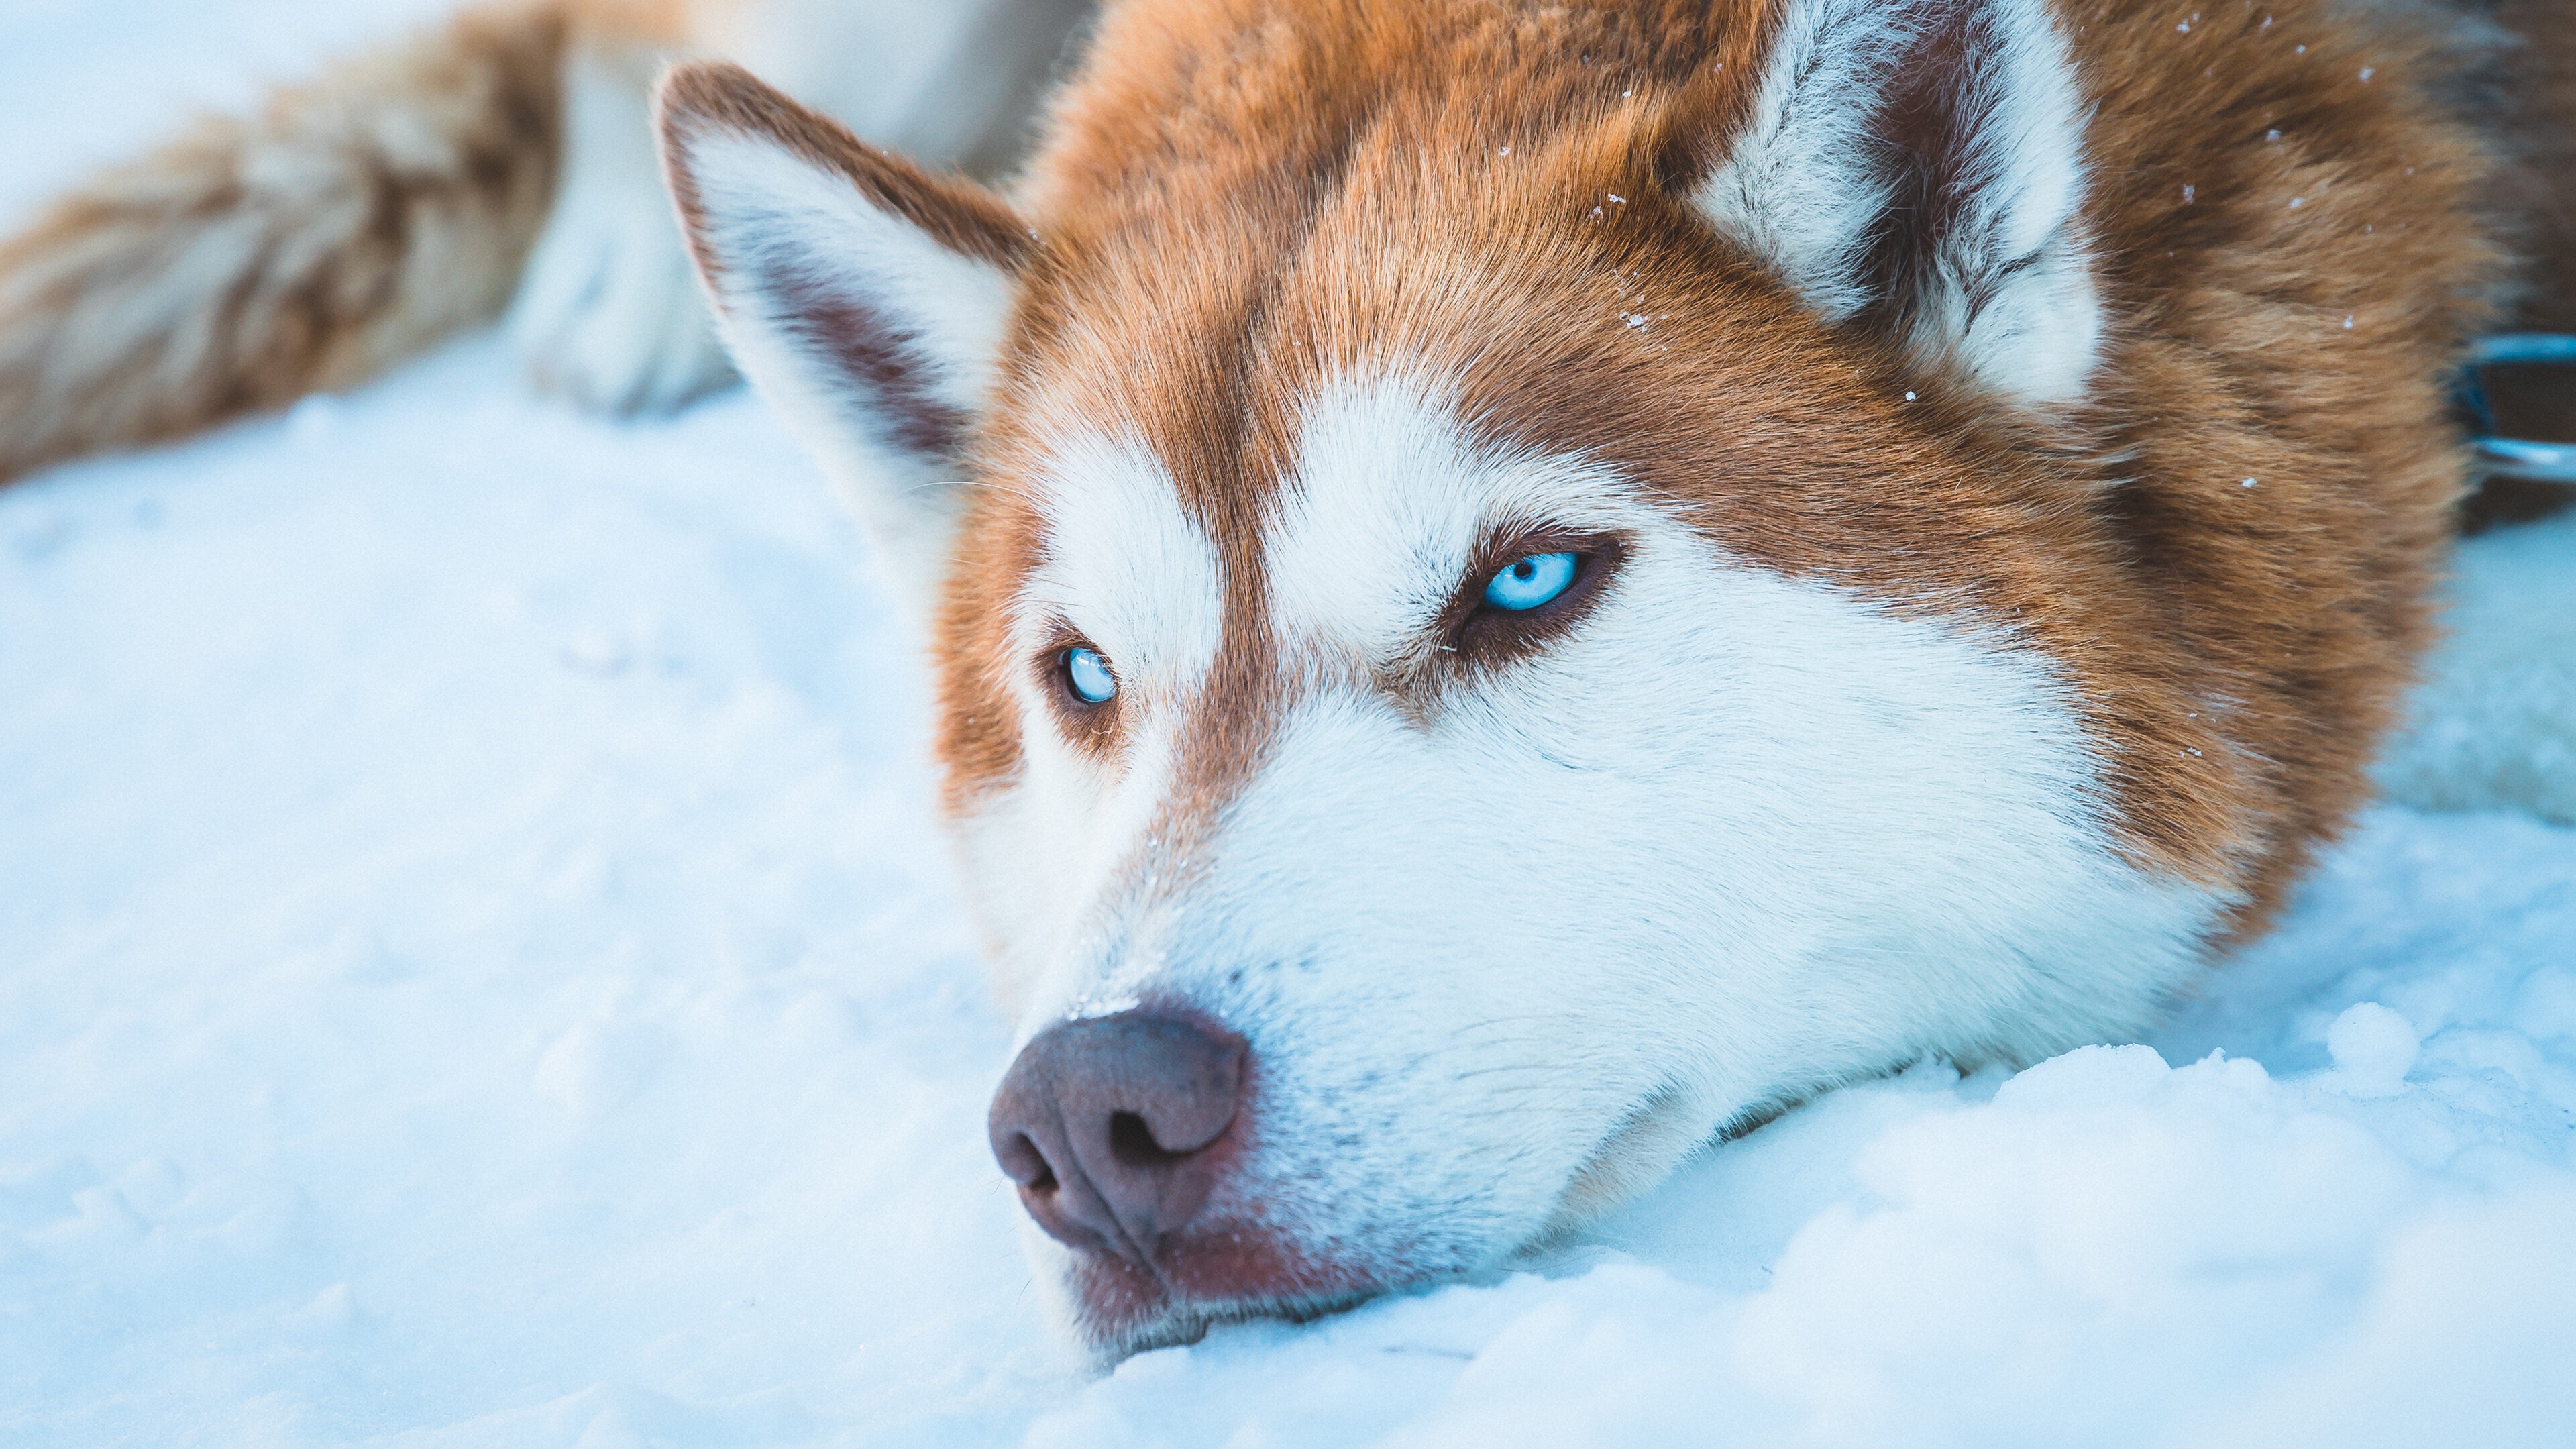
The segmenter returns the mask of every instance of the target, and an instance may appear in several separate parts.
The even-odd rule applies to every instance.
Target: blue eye
[[[1503,611],[1527,611],[1548,603],[1562,594],[1575,578],[1579,557],[1570,551],[1525,556],[1496,573],[1483,591],[1483,602],[1488,606]]]
[[[1108,702],[1117,693],[1117,684],[1108,662],[1099,652],[1088,647],[1076,647],[1067,650],[1062,659],[1068,684],[1075,696],[1086,704],[1097,705]]]

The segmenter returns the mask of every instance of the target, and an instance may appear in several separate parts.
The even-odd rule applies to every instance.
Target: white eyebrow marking
[[[1303,410],[1296,470],[1263,552],[1274,610],[1282,634],[1329,640],[1369,658],[1385,658],[1440,614],[1458,587],[1485,529],[1512,521],[1606,528],[1625,515],[1617,482],[1598,470],[1566,458],[1498,452],[1466,437],[1444,392],[1399,372],[1319,388]]]
[[[1208,537],[1182,507],[1176,483],[1158,456],[1140,438],[1087,431],[1073,436],[1057,452],[1040,485],[1045,531],[1042,557],[1023,586],[1016,630],[1025,648],[1044,647],[1036,636],[1060,617],[1085,634],[1110,659],[1122,682],[1168,691],[1187,690],[1203,676],[1219,645],[1222,619],[1222,566]]]

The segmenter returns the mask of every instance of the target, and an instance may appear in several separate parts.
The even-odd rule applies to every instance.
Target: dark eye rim
[[[1580,622],[1597,603],[1625,561],[1626,548],[1617,535],[1551,526],[1500,533],[1479,550],[1442,621],[1441,634],[1448,652],[1463,662],[1507,662],[1533,654]],[[1483,602],[1486,585],[1502,569],[1525,557],[1551,553],[1569,553],[1575,556],[1575,576],[1557,596],[1528,609],[1505,610]]]

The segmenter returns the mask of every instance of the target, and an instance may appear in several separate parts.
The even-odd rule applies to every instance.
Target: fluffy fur
[[[2063,35],[2040,0],[1963,4],[1947,0],[1824,0],[1787,6],[1744,128],[1695,198],[1718,229],[1770,263],[1820,316],[1843,322],[1868,312],[1902,313],[1905,341],[1929,366],[1947,365],[2017,403],[2046,406],[2080,397],[2101,345],[2102,315],[2092,256],[2079,220],[2084,174],[2082,101]],[[1888,217],[1895,208],[1921,212],[1923,244],[1913,256],[1890,256]]]
[[[470,13],[432,36],[351,62],[313,85],[278,95],[257,119],[210,121],[154,156],[94,180],[0,246],[0,482],[58,459],[174,438],[246,411],[282,406],[315,389],[347,386],[500,308],[543,221],[552,191],[562,19],[550,11],[495,8]]]
[[[508,329],[537,384],[590,407],[665,409],[731,378],[658,198],[643,118],[650,79],[674,57],[729,56],[904,154],[996,176],[1019,157],[1037,88],[1089,0],[515,0],[355,61],[277,99],[261,118],[215,121],[137,165],[96,180],[0,247],[0,482],[55,460],[167,439],[319,389],[344,388],[508,303]],[[2491,227],[2533,262],[2519,274],[2512,326],[2576,330],[2576,210],[2559,181],[2576,167],[2576,57],[2540,41],[2565,22],[2557,0],[2342,0],[2374,26],[2412,32],[2442,52],[2444,103],[2476,124],[2498,163],[2485,208]],[[1988,368],[2019,369],[2022,392],[2078,371],[2084,354],[2045,356],[2063,334],[2016,324],[2009,310],[1988,320]],[[1834,12],[1903,14],[1919,30],[1943,5],[1805,7],[1811,24]],[[1886,37],[1860,25],[1861,50],[1826,57],[1844,67],[1885,62]],[[2032,131],[2043,142],[2068,133],[2046,95]],[[1886,179],[1859,171],[1846,195],[1869,194]],[[1760,209],[1775,229],[1795,219],[1775,203]],[[2081,274],[2050,299],[2079,301]],[[1809,268],[1802,286],[1841,285]]]

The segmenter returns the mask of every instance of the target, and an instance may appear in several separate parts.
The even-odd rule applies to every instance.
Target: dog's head
[[[2197,752],[2187,712],[2102,640],[2152,632],[2081,497],[2097,480],[2055,447],[2104,332],[2081,208],[2080,105],[2063,46],[2036,0],[1899,5],[1802,0],[1767,25],[1579,57],[1421,5],[1352,32],[1223,45],[1127,6],[1061,111],[1027,211],[872,150],[732,69],[683,70],[663,101],[672,179],[737,358],[858,496],[891,562],[933,595],[948,808],[1023,1045],[993,1105],[994,1144],[1081,1331],[1111,1351],[1184,1336],[1224,1315],[1310,1312],[1387,1286],[1491,1265],[1618,1202],[1712,1135],[1833,1082],[1926,1056],[2021,1059],[2141,1025],[2193,959],[2217,901],[2137,819],[2185,817],[2151,759]]]

